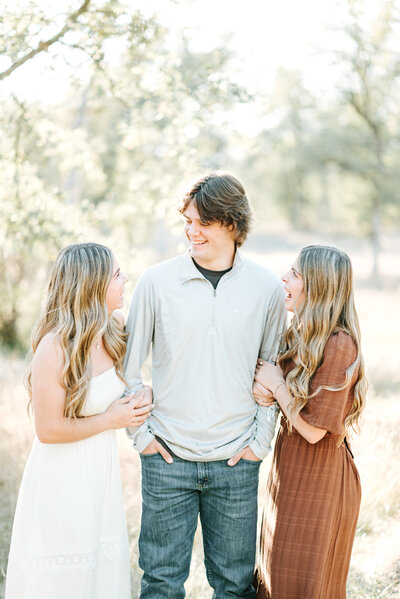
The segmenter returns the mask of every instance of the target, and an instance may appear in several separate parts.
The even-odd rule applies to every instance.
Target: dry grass
[[[399,351],[400,325],[398,315],[400,300],[400,287],[391,286],[379,291],[370,289],[359,280],[357,298],[364,339],[364,352],[372,385],[367,409],[364,416],[361,436],[353,443],[363,488],[363,500],[354,548],[348,587],[348,599],[400,599],[400,471],[398,463],[400,452],[400,400]],[[26,397],[22,384],[23,364],[19,360],[2,356],[0,362],[0,595],[2,599],[13,513],[23,467],[32,442],[33,430],[25,411]],[[133,598],[138,597],[140,574],[137,564],[137,541],[140,519],[140,476],[139,459],[124,434],[119,433],[121,468],[131,546]],[[206,580],[202,557],[201,531],[197,531],[190,576],[186,586],[188,599],[210,599],[212,594]],[[251,253],[256,259],[275,264],[275,271],[280,272],[292,261],[297,252],[293,247],[267,255],[258,251],[254,244]],[[260,491],[261,501],[270,462],[269,458],[262,464]]]
[[[399,396],[370,397],[368,408],[364,419],[362,434],[353,444],[361,477],[363,492],[362,505],[353,552],[351,572],[348,586],[350,599],[368,599],[372,598],[391,599],[400,598],[400,473],[398,462],[400,451],[399,433],[400,427],[400,405]]]

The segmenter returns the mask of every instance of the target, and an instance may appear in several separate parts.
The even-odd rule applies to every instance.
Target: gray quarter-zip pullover
[[[141,368],[152,346],[152,380],[154,399],[154,408],[148,420],[138,429],[127,431],[139,452],[143,451],[155,436],[161,437],[177,456],[187,460],[204,461],[228,459],[247,444],[261,460],[269,452],[276,425],[277,407],[261,407],[253,400],[252,387],[257,358],[274,359],[278,353],[279,337],[286,325],[283,285],[276,276],[264,268],[236,252],[233,268],[221,278],[216,291],[195,266],[188,250],[185,254],[154,266],[146,270],[137,283],[132,300],[126,327],[129,334],[125,364],[125,372],[130,392],[142,387]]]

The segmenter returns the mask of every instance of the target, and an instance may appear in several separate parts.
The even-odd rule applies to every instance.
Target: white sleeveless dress
[[[24,471],[17,504],[13,528],[6,582],[5,599],[131,599],[130,586],[129,549],[121,486],[116,431],[109,430],[84,440],[63,444],[43,444],[36,437]],[[88,416],[103,412],[114,399],[120,398],[125,388],[114,367],[92,379],[83,415]]]

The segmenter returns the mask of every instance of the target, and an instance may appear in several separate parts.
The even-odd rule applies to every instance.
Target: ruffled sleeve
[[[344,422],[351,405],[354,389],[354,382],[358,373],[355,372],[350,383],[346,388],[339,391],[330,391],[322,388],[315,396],[310,399],[305,407],[300,412],[301,417],[309,424],[328,431],[334,435],[340,435],[343,430]],[[324,350],[322,363],[313,376],[310,387],[311,394],[321,386],[339,386],[344,383],[346,370],[356,359],[357,353],[354,341],[350,335],[341,331],[332,335],[327,342]]]

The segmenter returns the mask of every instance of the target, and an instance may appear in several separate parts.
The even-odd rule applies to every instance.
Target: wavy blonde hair
[[[49,332],[54,333],[60,345],[64,360],[62,371],[62,385],[66,392],[64,411],[66,417],[79,417],[87,396],[92,375],[91,349],[96,338],[103,337],[105,349],[115,363],[116,373],[122,381],[126,382],[123,376],[122,363],[126,348],[126,335],[115,317],[109,315],[106,303],[106,293],[113,274],[113,255],[110,249],[97,243],[81,243],[65,247],[59,254],[52,268],[43,312],[36,323],[32,335],[32,350],[34,354],[42,338]],[[24,380],[32,402],[31,370],[31,364]]]
[[[297,265],[303,280],[305,298],[303,303],[295,313],[289,326],[283,337],[283,350],[279,356],[278,363],[283,370],[290,360],[296,361],[295,368],[287,374],[286,385],[293,399],[290,405],[289,425],[290,429],[295,418],[310,399],[323,389],[334,391],[342,390],[350,384],[356,371],[357,375],[355,382],[353,404],[344,424],[344,429],[338,440],[338,446],[342,443],[346,435],[351,430],[358,431],[359,418],[364,407],[367,387],[367,381],[365,377],[365,368],[360,345],[360,328],[354,302],[352,266],[349,258],[345,252],[334,247],[322,245],[310,245],[300,251]],[[356,360],[347,368],[344,382],[339,386],[320,386],[311,395],[308,390],[313,376],[321,364],[326,343],[331,335],[342,330],[352,337],[356,350]]]

